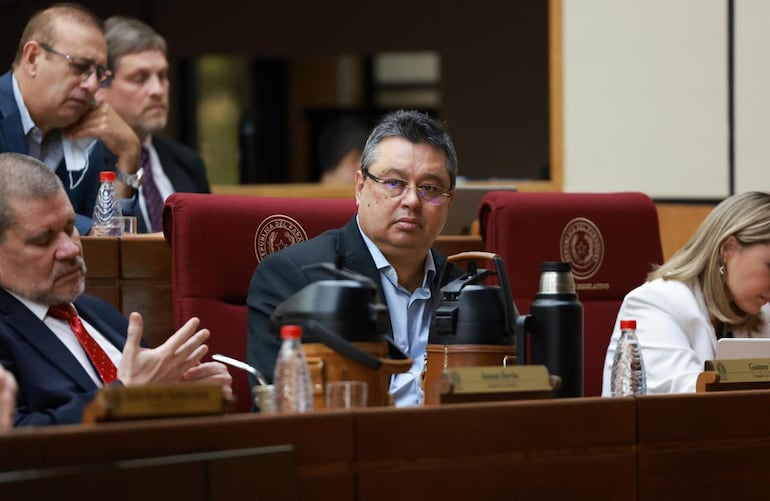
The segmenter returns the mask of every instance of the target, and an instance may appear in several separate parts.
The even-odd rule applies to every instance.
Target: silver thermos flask
[[[542,265],[538,292],[528,314],[519,316],[516,323],[517,358],[519,364],[545,365],[551,375],[560,376],[561,386],[553,392],[555,397],[583,397],[583,306],[578,300],[570,262],[544,262]]]

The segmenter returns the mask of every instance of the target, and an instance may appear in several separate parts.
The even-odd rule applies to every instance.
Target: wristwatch
[[[139,168],[134,174],[128,174],[123,171],[119,169],[116,169],[116,176],[121,182],[134,189],[138,189],[142,185],[144,178],[144,172],[143,168]]]

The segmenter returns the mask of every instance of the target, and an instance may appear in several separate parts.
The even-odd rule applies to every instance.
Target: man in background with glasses
[[[420,405],[423,401],[421,374],[423,370],[431,318],[440,301],[438,280],[447,259],[431,249],[444,226],[453,197],[457,173],[457,159],[452,140],[442,124],[422,113],[414,111],[397,111],[383,117],[370,134],[363,151],[361,166],[355,177],[355,189],[358,212],[345,227],[327,232],[307,241],[295,244],[264,258],[253,275],[248,293],[248,362],[267,376],[272,376],[280,341],[268,331],[269,319],[276,306],[314,280],[302,267],[309,264],[342,261],[343,267],[368,277],[377,285],[380,299],[387,304],[391,322],[391,336],[400,349],[414,360],[409,372],[393,375],[390,392],[397,406]],[[459,277],[462,272],[455,268],[449,280]]]
[[[137,136],[108,104],[96,102],[95,95],[100,86],[108,83],[111,75],[107,68],[107,48],[99,18],[85,8],[72,4],[54,6],[34,14],[23,31],[11,71],[0,77],[0,152],[13,152],[27,154],[43,161],[61,179],[77,215],[77,228],[81,234],[87,234],[91,227],[91,218],[99,184],[100,170],[121,170],[127,175],[135,174],[139,166],[140,145]],[[134,197],[131,188],[122,182],[118,182],[118,195],[127,199]],[[108,155],[107,148],[117,156]]]

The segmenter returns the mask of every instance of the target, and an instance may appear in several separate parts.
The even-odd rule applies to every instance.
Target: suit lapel
[[[19,111],[13,95],[11,73],[10,71],[0,77],[0,151],[7,152],[16,152],[26,154],[28,153],[28,147],[24,134]]]
[[[360,233],[355,217],[353,217],[342,230],[339,235],[336,248],[336,254],[344,257],[343,267],[355,270],[359,273],[369,278],[376,284],[380,302],[386,303],[380,275],[364,241]],[[389,326],[387,336],[393,339],[392,326]]]
[[[354,216],[341,231],[337,242],[336,251],[336,255],[342,255],[344,259],[343,267],[356,271],[372,279],[377,285],[381,300],[384,296],[380,278],[380,275],[361,235],[356,221]]]
[[[192,181],[189,174],[177,156],[167,144],[159,138],[153,136],[152,141],[164,173],[168,178],[175,191],[184,192],[196,192],[199,190]]]
[[[89,376],[72,354],[50,329],[25,306],[4,290],[0,288],[0,320],[11,328],[45,359],[52,365],[68,375],[85,390],[93,390],[96,386]]]

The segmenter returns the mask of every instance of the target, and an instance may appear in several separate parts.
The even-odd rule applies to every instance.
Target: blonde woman
[[[650,273],[645,283],[627,294],[620,309],[605,360],[602,395],[610,396],[610,374],[616,346],[620,336],[619,321],[623,319],[636,319],[637,333],[646,369],[648,393],[674,393],[695,391],[697,375],[704,370],[704,361],[715,358],[717,339],[724,337],[770,337],[770,219],[770,193],[750,192],[731,196],[716,206],[699,227],[691,239],[664,264]]]

